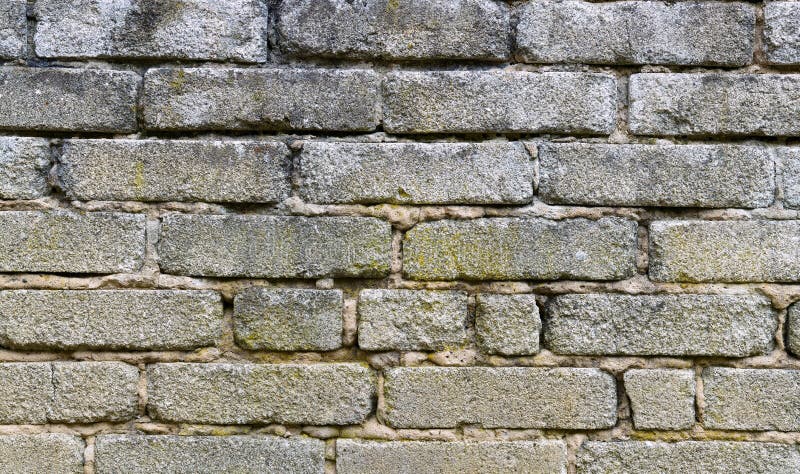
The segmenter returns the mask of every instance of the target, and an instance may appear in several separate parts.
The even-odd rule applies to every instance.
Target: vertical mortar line
[[[517,52],[518,46],[517,41],[519,17],[518,12],[519,5],[511,3],[506,3],[510,11],[508,39],[509,55],[509,62],[513,64],[521,62],[518,57]]]
[[[234,300],[232,296],[229,300],[224,294],[222,296],[221,294],[223,307],[223,322],[222,335],[217,346],[220,352],[233,351],[239,350],[238,349],[235,336],[234,319]]]
[[[302,167],[301,156],[304,144],[304,140],[289,138],[286,144],[288,146],[290,153],[289,159],[287,164],[288,168],[287,171],[290,182],[290,196],[296,198],[303,200],[300,194],[300,189],[302,184],[301,167]]]
[[[567,450],[567,474],[577,474],[577,454],[580,447],[587,437],[585,434],[579,434],[567,434],[564,439]]]
[[[617,89],[617,95],[616,106],[617,108],[615,128],[610,137],[617,135],[621,137],[629,137],[628,115],[629,97],[629,84],[631,72],[627,71],[618,71],[616,83]]]
[[[34,36],[37,25],[37,20],[35,16],[35,0],[28,0],[26,6],[26,54],[24,59],[28,65],[37,60],[36,56]]]
[[[765,56],[766,56],[764,48],[765,44],[764,39],[764,29],[765,25],[764,16],[764,2],[759,2],[754,4],[755,12],[755,21],[753,51],[753,55],[752,60],[754,64],[760,65],[765,63]]]
[[[377,389],[376,388],[377,401],[375,409],[375,415],[376,419],[380,424],[388,426],[384,418],[385,411],[386,409],[384,391],[385,381],[385,377],[384,370],[378,370],[376,379]]]
[[[649,238],[649,221],[639,221],[637,227],[637,245],[636,266],[637,272],[641,275],[647,276],[649,268],[649,249],[650,245]]]
[[[391,286],[397,286],[397,284],[403,280],[403,242],[405,234],[405,231],[393,227],[392,228],[391,248],[390,279],[395,280],[390,282]]]
[[[788,339],[788,307],[777,311],[777,324],[775,336],[776,348],[777,349],[786,353],[788,352],[788,345],[786,342]]]
[[[139,376],[137,384],[138,406],[138,410],[139,416],[147,416],[147,407],[148,399],[147,386],[148,382],[147,375],[147,365],[143,363],[142,364],[138,364]]]
[[[95,465],[95,435],[89,435],[84,440],[86,444],[84,450],[83,461],[84,459],[84,474],[95,474],[96,470]]]
[[[704,400],[704,389],[702,375],[703,367],[695,365],[695,421],[702,426],[703,422],[705,405]]]
[[[50,167],[47,176],[48,195],[56,195],[57,197],[64,194],[65,190],[60,176],[63,153],[63,139],[49,139],[50,163]]]

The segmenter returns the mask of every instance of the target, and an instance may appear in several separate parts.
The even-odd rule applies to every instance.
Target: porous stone
[[[467,294],[459,291],[429,291],[369,289],[360,291],[358,302],[358,342],[361,349],[370,351],[393,350],[425,350],[430,351],[451,350],[465,345],[467,341],[466,329],[467,319]]]
[[[629,124],[631,132],[640,135],[687,135],[691,136],[720,135],[790,136],[800,134],[800,103],[794,100],[800,93],[800,75],[790,74],[688,74],[647,73],[632,75],[629,84],[630,105],[629,110]]]
[[[526,2],[518,11],[517,40],[518,55],[524,62],[545,63],[717,65],[734,66],[749,64],[752,60],[754,46],[756,17],[754,6],[744,3],[697,2],[693,1],[675,3],[626,1],[606,3],[595,3],[583,1],[546,1]]]
[[[113,474],[188,473],[207,474],[225,472],[251,474],[279,472],[289,474],[321,474],[324,470],[324,441],[297,437],[287,439],[274,436],[183,436],[161,435],[157,436],[127,435],[101,435],[95,439],[95,468],[97,474]]]
[[[85,473],[83,465],[85,445],[81,437],[58,433],[46,433],[33,435],[6,435],[0,436],[0,471],[8,473],[40,473],[81,474]]]
[[[83,348],[121,350],[179,350],[214,345],[222,338],[223,314],[221,298],[217,293],[209,291],[153,290],[95,290],[53,291],[17,290],[13,291],[0,291],[0,340],[3,346],[26,350],[37,349],[73,350]]]
[[[57,362],[52,364],[52,382],[53,398],[48,409],[48,418],[50,422],[67,423],[89,423],[101,421],[123,421],[135,418],[138,410],[138,398],[137,387],[140,371],[134,366],[119,362]]]
[[[291,155],[285,144],[278,142],[202,140],[66,140],[57,170],[61,185],[69,198],[81,200],[190,201],[221,202],[249,202],[272,203],[287,199],[291,190],[289,172]]]
[[[800,21],[800,5],[793,2],[775,1],[766,2],[763,8],[764,22],[764,53],[766,61],[771,64],[790,65],[800,63],[800,30],[796,27]]]
[[[253,0],[122,0],[111,2],[104,0],[82,0],[67,2],[56,0],[38,0],[35,5],[36,27],[34,39],[37,56],[51,58],[63,57],[76,58],[140,58],[163,59],[226,60],[250,62],[264,62],[267,58],[267,38],[268,18],[266,1]]]
[[[25,57],[27,45],[26,33],[27,35],[27,23],[26,12],[27,4],[26,0],[5,0],[0,6],[0,58],[9,59]]]
[[[341,290],[281,289],[251,288],[236,295],[234,302],[234,332],[237,344],[247,349],[258,350],[293,351],[306,350],[328,351],[342,347],[343,314],[343,294]]]
[[[362,69],[266,69],[156,68],[146,72],[142,99],[144,127],[154,130],[292,130],[369,131],[375,129],[380,121],[380,79],[374,71]]]
[[[160,266],[164,272],[185,275],[226,277],[241,276],[277,278],[382,277],[389,273],[391,253],[391,229],[388,223],[374,218],[346,217],[294,217],[223,215],[171,215],[163,219],[159,244]]]
[[[545,308],[546,314],[544,336],[546,348],[560,354],[597,355],[653,355],[742,357],[767,353],[771,350],[778,319],[768,300],[759,296],[733,295],[648,295],[576,294],[558,296],[550,299]]]
[[[660,369],[644,370],[632,369],[624,373],[624,384],[626,393],[630,401],[633,417],[634,426],[639,430],[682,430],[689,429],[695,424],[695,375],[693,370],[680,370]]]
[[[10,137],[0,137],[0,199],[35,199],[43,196],[48,192],[47,175],[50,164],[50,152],[48,140],[33,138]]]
[[[412,368],[394,368],[385,370],[385,410],[384,417],[389,425],[396,428],[446,428],[466,424],[479,424],[486,428],[523,428],[594,429],[609,428],[616,423],[616,386],[613,376],[594,368],[529,368],[525,367],[499,368],[477,367],[416,367]]]
[[[483,352],[510,356],[536,354],[539,350],[539,335],[542,326],[535,295],[527,294],[513,295],[491,294],[481,294],[476,296],[476,310],[475,327],[478,345]]]
[[[617,206],[700,207],[738,207],[753,208],[770,206],[774,199],[775,177],[772,153],[765,147],[728,145],[616,145],[577,143],[547,143],[539,147],[539,196],[543,201],[554,204],[571,204]]]
[[[786,324],[788,329],[786,345],[791,352],[796,355],[800,355],[800,304],[795,303],[788,308]]]
[[[373,398],[375,394],[375,377],[369,369],[359,364],[323,364],[309,365],[283,364],[279,365],[211,363],[200,364],[182,363],[153,364],[148,371],[148,411],[153,418],[164,421],[211,424],[260,424],[345,425],[361,423],[373,409]]]
[[[77,213],[62,211],[9,211],[0,213],[0,272],[112,273],[137,271],[142,266],[145,250],[145,215],[101,212],[93,213]]]
[[[650,224],[650,278],[659,281],[690,282],[789,282],[800,281],[800,248],[797,244],[800,237],[800,221],[656,221]]]
[[[791,208],[800,208],[800,150],[790,147],[780,147],[776,149],[777,161],[784,206]]]
[[[636,223],[618,218],[604,218],[594,221],[583,219],[571,219],[556,221],[537,218],[489,218],[457,221],[445,220],[419,224],[406,233],[403,248],[403,271],[406,276],[415,280],[528,280],[550,280],[567,279],[590,280],[614,280],[627,278],[635,274]]]
[[[322,203],[379,203],[383,202],[399,204],[521,204],[531,201],[533,193],[530,157],[522,144],[497,142],[481,143],[370,143],[306,142],[300,157],[301,195],[306,201]]]
[[[48,408],[51,404],[53,392],[52,377],[52,368],[50,363],[0,363],[0,424],[45,424],[48,419]],[[3,437],[0,437],[0,454],[3,450]],[[0,456],[0,463],[2,463],[2,456]]]
[[[605,74],[561,72],[484,71],[413,72],[389,72],[384,83],[384,129],[390,133],[505,132],[590,134],[610,134],[614,128],[616,113],[616,83],[613,77]]]
[[[370,0],[359,2],[343,0],[298,0],[279,4],[278,11],[277,36],[282,49],[294,56],[406,59],[456,59],[503,60],[508,58],[511,28],[509,6],[490,0],[448,0],[433,2],[426,0]]]
[[[0,126],[0,130],[106,132],[133,132],[137,129],[136,113],[137,90],[142,79],[138,74],[127,71],[87,69],[6,67],[0,67]]]

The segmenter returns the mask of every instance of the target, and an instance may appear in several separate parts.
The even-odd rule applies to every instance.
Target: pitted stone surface
[[[26,52],[27,44],[26,36],[27,32],[27,27],[26,10],[27,4],[26,0],[5,0],[0,6],[0,58],[19,58],[24,56]]]
[[[11,473],[40,473],[81,474],[85,473],[83,464],[85,444],[81,437],[58,433],[45,433],[47,434],[23,435],[6,435],[0,436],[0,471]]]
[[[787,314],[786,326],[788,327],[786,344],[789,350],[796,355],[800,355],[800,305],[796,303],[789,307]]]
[[[66,423],[89,423],[99,421],[126,421],[136,417],[138,409],[138,397],[137,386],[139,379],[139,371],[135,366],[119,362],[57,362],[52,364],[52,386],[54,390],[53,399],[48,411],[48,417],[51,422]]]
[[[34,199],[44,196],[48,191],[47,175],[51,158],[49,144],[47,140],[35,138],[9,137],[1,137],[0,142],[0,199]]]
[[[542,326],[535,295],[529,294],[512,295],[494,294],[481,294],[476,296],[476,313],[475,326],[478,346],[486,353],[512,356],[517,355],[530,355],[539,352],[539,336]]]
[[[691,370],[657,369],[633,369],[624,373],[624,386],[630,402],[633,415],[633,421],[636,429],[645,430],[682,430],[689,429],[695,424],[695,372]]]
[[[765,2],[764,9],[764,45],[766,61],[773,64],[788,65],[800,63],[800,31],[796,28],[800,18],[800,5],[793,2],[775,1]]]

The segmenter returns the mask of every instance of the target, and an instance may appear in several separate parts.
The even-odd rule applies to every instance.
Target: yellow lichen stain
[[[177,92],[180,92],[186,82],[185,73],[183,69],[178,69],[174,79],[169,83],[172,88]]]
[[[141,196],[143,190],[145,186],[145,175],[144,177],[145,167],[144,162],[138,160],[135,166],[135,170],[133,179],[131,183],[134,188],[135,192],[137,196]]]
[[[397,10],[399,8],[400,4],[400,0],[388,0],[386,8],[387,13],[388,12],[393,12]]]

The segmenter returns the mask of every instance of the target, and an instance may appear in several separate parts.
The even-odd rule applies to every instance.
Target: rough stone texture
[[[54,388],[52,384],[52,368],[50,363],[0,363],[0,424],[45,424],[48,419],[48,407],[51,402]],[[0,436],[0,459],[2,459],[3,449],[3,437]]]
[[[546,63],[639,64],[716,65],[735,66],[749,64],[752,60],[755,36],[755,8],[745,3],[696,2],[692,1],[675,3],[627,1],[606,3],[594,3],[570,0],[563,2],[546,0],[526,3],[518,11],[517,40],[518,55],[525,62]]]
[[[279,278],[357,277],[380,277],[389,273],[392,230],[386,222],[370,218],[330,217],[307,218],[303,217],[218,215],[172,215],[163,219],[159,247],[160,266],[164,272],[185,275],[228,277],[241,276]]]
[[[697,473],[710,474],[788,474],[797,472],[800,467],[800,453],[795,446],[786,444],[713,441],[691,441],[672,443],[640,441],[612,442],[589,441],[582,444],[577,456],[577,473],[582,474],[603,474],[613,472],[623,472],[629,474],[649,474],[656,472],[667,474]]]
[[[247,437],[243,436],[170,436],[102,435],[95,439],[95,465],[97,474],[144,474],[157,473],[190,474],[207,474],[225,472],[247,474],[274,473],[299,474],[321,474],[324,470],[324,443],[318,440],[295,437],[287,439],[273,436]]]
[[[338,474],[384,474],[388,472],[425,474],[448,473],[458,473],[473,474],[510,472],[522,474],[545,474],[566,473],[567,451],[563,441],[555,440],[508,442],[483,441],[479,442],[372,442],[348,440],[339,440],[337,444],[337,453],[336,464]]]
[[[47,433],[34,435],[8,435],[0,436],[0,471],[8,473],[40,473],[63,474],[84,474],[83,462],[85,445],[81,437],[57,433]]]
[[[706,428],[713,429],[760,431],[766,430],[789,431],[800,431],[800,370],[764,369],[735,369],[720,367],[710,367],[703,370],[704,399],[705,403],[703,423]]]
[[[789,307],[787,315],[786,325],[788,330],[786,345],[791,352],[796,355],[800,355],[800,305],[796,303]]]
[[[539,197],[547,203],[617,206],[702,207],[738,207],[753,208],[770,206],[774,199],[775,177],[772,154],[766,147],[721,145],[616,145],[575,143],[553,144],[539,146]]]
[[[141,215],[101,212],[93,213],[77,213],[61,211],[43,212],[11,211],[0,213],[0,272],[110,273],[137,271],[142,265],[145,249],[145,216]]]
[[[467,340],[466,328],[467,322],[467,293],[455,291],[428,291],[368,289],[360,291],[358,302],[358,344],[361,349],[370,351],[393,350],[426,350],[431,351],[455,349],[466,344]]]
[[[305,130],[368,131],[375,129],[380,121],[379,77],[374,71],[363,69],[267,69],[155,68],[146,72],[142,99],[144,127],[155,130]]]
[[[740,357],[767,353],[771,350],[778,319],[768,300],[759,296],[721,295],[641,295],[583,294],[558,296],[549,300],[546,306],[544,339],[546,348],[560,354],[711,356]]]
[[[0,340],[3,346],[26,350],[41,349],[73,350],[83,348],[121,350],[176,350],[215,345],[222,338],[223,314],[221,298],[217,293],[209,291],[147,290],[40,291],[34,290],[0,291]]]
[[[655,221],[650,226],[650,278],[657,281],[694,282],[719,281],[724,282],[789,282],[800,281],[800,248],[797,244],[800,237],[800,221],[731,221],[723,222],[701,221]]]
[[[287,146],[280,142],[197,140],[67,140],[64,145],[58,169],[61,186],[70,198],[84,200],[189,201],[228,202],[252,202],[273,203],[287,199],[291,190],[289,173],[290,155]]]
[[[127,71],[72,69],[50,67],[44,68],[0,67],[0,130],[45,131],[124,132],[136,131],[136,110],[137,90],[142,78],[138,74]]]
[[[478,346],[486,353],[512,356],[517,355],[530,355],[539,352],[539,336],[542,326],[535,295],[529,294],[512,295],[492,294],[481,294],[476,296],[476,310],[475,327]]]
[[[355,2],[344,0],[296,0],[281,3],[278,8],[278,36],[281,47],[291,55],[303,57],[313,56],[330,57],[406,59],[458,59],[503,60],[508,58],[510,41],[510,9],[506,4],[489,0],[448,0],[433,2],[426,0],[370,0]]]
[[[26,10],[27,4],[26,0],[5,0],[0,6],[0,58],[17,58],[24,57],[27,47],[27,38],[26,40],[27,27]]]
[[[52,364],[52,385],[54,393],[48,412],[48,417],[51,422],[68,423],[87,423],[99,421],[123,421],[135,418],[138,410],[138,402],[137,385],[140,371],[134,366],[119,362],[58,362]]]
[[[213,363],[200,364],[172,363],[151,365],[148,374],[148,411],[153,418],[164,421],[213,424],[264,424],[345,425],[361,423],[373,409],[373,398],[375,394],[375,377],[369,369],[358,364],[331,364],[299,365],[293,364],[269,365]]]
[[[0,142],[0,199],[35,199],[43,196],[48,192],[47,175],[50,164],[50,153],[49,144],[45,139],[13,137],[1,137]]]
[[[783,64],[787,65],[800,64],[800,30],[796,27],[800,21],[800,5],[792,2],[772,1],[764,3],[764,33],[763,31],[765,58],[767,62],[773,64]]]
[[[532,201],[533,192],[531,158],[521,143],[357,143],[309,142],[304,145],[300,160],[301,195],[306,201],[322,203],[379,203],[383,202],[401,204],[519,204]]]
[[[783,203],[785,207],[794,208],[800,208],[800,151],[794,148],[784,147],[776,148],[777,162],[780,179],[780,185],[783,196]]]
[[[556,221],[541,219],[495,218],[458,221],[444,220],[419,224],[405,234],[403,250],[403,269],[406,276],[415,280],[509,280],[518,279],[549,280],[568,279],[591,280],[615,280],[630,277],[635,273],[636,226],[634,222],[616,218],[605,218],[594,221],[583,219]]]
[[[800,103],[794,100],[800,93],[800,75],[784,74],[655,74],[632,74],[629,86],[630,95],[629,124],[632,133],[642,135],[688,135],[692,136],[721,135],[788,136],[800,134]]]
[[[398,428],[440,428],[453,427],[463,424],[479,424],[486,428],[533,428],[596,429],[612,427],[616,421],[616,383],[611,375],[598,369],[586,368],[504,368],[470,367],[466,368],[419,367],[415,368],[393,368],[385,371],[385,419],[389,425]]]
[[[302,350],[329,351],[342,346],[343,307],[343,294],[341,290],[277,289],[251,288],[236,295],[234,302],[234,332],[237,344],[242,347],[253,350],[297,351]]]
[[[262,62],[267,60],[267,3],[259,0],[122,0],[111,2],[107,0],[82,0],[67,2],[59,0],[37,0],[34,11],[37,19],[35,35],[36,53],[39,57],[106,58],[136,58],[226,60],[253,62]]]
[[[639,430],[682,430],[689,429],[695,424],[695,374],[693,370],[678,370],[664,369],[642,370],[633,369],[624,373],[624,384],[632,409],[634,426]]]
[[[449,72],[390,72],[384,83],[384,128],[389,133],[508,132],[588,134],[609,134],[613,130],[616,113],[616,85],[613,77],[605,74],[558,72],[539,73],[516,71],[453,71]]]

